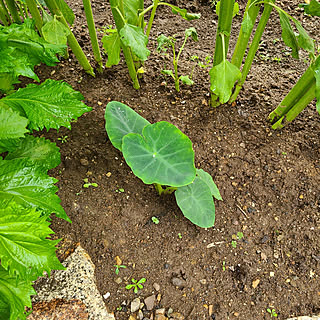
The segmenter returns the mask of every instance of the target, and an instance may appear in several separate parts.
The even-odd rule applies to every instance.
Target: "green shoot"
[[[57,139],[57,140],[61,141],[62,145],[63,143],[67,143],[68,136],[66,135],[64,136],[62,136]]]
[[[276,309],[267,308],[267,312],[269,313],[271,318],[273,317],[277,317],[278,315],[275,310]]]
[[[192,79],[192,74],[191,77],[182,75],[179,76],[178,69],[178,65],[180,56],[182,52],[189,37],[191,37],[194,41],[198,41],[198,36],[195,28],[191,27],[191,28],[185,30],[185,36],[184,41],[177,55],[176,53],[175,46],[176,40],[174,36],[170,37],[166,37],[165,35],[161,34],[157,39],[158,44],[157,51],[159,52],[163,51],[166,52],[168,47],[172,47],[173,59],[172,64],[173,62],[174,71],[170,70],[163,70],[162,73],[170,76],[174,79],[176,92],[179,92],[180,90],[179,82],[181,81],[184,84],[188,85],[192,85],[195,83]]]
[[[154,224],[159,224],[159,219],[157,217],[153,216],[151,219]]]
[[[133,288],[134,289],[134,293],[138,293],[138,290],[143,288],[142,282],[143,284],[146,280],[145,278],[141,278],[139,281],[134,279],[134,278],[131,279],[132,283],[133,284],[129,284],[125,287],[128,291],[129,290]]]
[[[120,271],[121,268],[127,268],[127,266],[123,265],[114,265],[115,269],[115,274],[118,275]]]
[[[89,188],[90,186],[94,187],[98,187],[98,184],[96,183],[92,183],[88,182],[88,178],[84,178],[83,180],[85,183],[83,184],[83,188]]]

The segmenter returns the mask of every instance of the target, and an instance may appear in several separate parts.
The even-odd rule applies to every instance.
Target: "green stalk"
[[[258,25],[247,56],[242,71],[242,76],[240,80],[236,86],[235,90],[229,101],[229,103],[231,103],[236,100],[237,97],[244,83],[249,72],[256,53],[258,49],[261,38],[273,8],[270,4],[265,4],[264,10],[262,14]],[[276,1],[274,0],[270,0],[274,3]]]
[[[12,21],[6,6],[3,0],[0,0],[0,11],[2,11],[2,12],[5,16],[6,17],[5,21],[7,21],[8,25],[12,23]],[[2,22],[4,23],[3,19]]]
[[[121,40],[121,46],[125,59],[128,68],[129,74],[132,80],[133,84],[134,89],[139,89],[140,87],[132,55],[130,48],[125,46]],[[110,0],[110,4],[112,12],[115,22],[118,33],[123,27],[125,22],[124,17],[123,0],[118,1],[116,0]]]
[[[94,77],[95,75],[93,70],[86,56],[82,50],[77,40],[71,30],[67,22],[59,8],[55,0],[46,0],[46,3],[49,9],[52,14],[57,16],[58,20],[64,24],[68,29],[69,27],[70,33],[68,37],[67,36],[68,43],[72,51],[75,55],[80,64],[86,72]]]
[[[154,0],[153,6],[149,20],[147,28],[146,35],[148,38],[149,39],[150,32],[151,30],[155,15],[158,5],[160,0]]]
[[[42,18],[38,9],[36,2],[33,0],[26,0],[26,3],[30,12],[32,16],[35,21],[36,26],[39,32],[42,33],[42,31],[43,23]]]
[[[273,124],[272,129],[278,129],[282,128],[285,124],[282,123],[284,119],[287,123],[292,121],[298,116],[301,111],[305,109],[308,105],[315,97],[315,89],[316,87],[315,78],[313,84],[309,87],[307,91],[295,104],[290,110],[275,123]]]
[[[247,30],[247,32],[244,32],[244,29],[242,24],[241,27],[237,41],[232,58],[231,63],[233,64],[240,69],[242,64],[242,63],[245,53],[254,25],[254,23],[252,23],[252,27]],[[248,0],[243,18],[244,20],[247,14],[249,16],[253,22],[256,21],[257,16],[259,12],[261,5],[262,4],[256,5],[252,3],[256,0]]]
[[[233,11],[235,0],[221,0],[220,5],[219,15],[215,46],[215,50],[214,57],[213,66],[220,64],[226,56],[223,56],[223,45],[222,40],[220,35],[223,34],[225,35],[225,41],[224,45],[225,55],[226,55],[228,51],[230,35],[232,23],[233,15]]]
[[[0,19],[5,26],[8,26],[10,23],[9,16],[7,16],[6,11],[2,6],[0,2]]]
[[[83,4],[87,21],[87,23],[89,31],[90,38],[95,59],[99,66],[98,71],[100,73],[102,73],[103,67],[101,54],[98,42],[95,25],[92,11],[91,4],[90,0],[83,0]]]
[[[20,17],[17,9],[14,0],[5,0],[8,9],[10,13],[13,20],[13,22],[18,23],[18,24],[21,23],[21,19]]]
[[[269,117],[268,117],[271,123],[275,123],[286,114],[301,100],[303,96],[305,96],[310,88],[315,84],[315,80],[313,71],[311,65],[302,76],[275,110],[270,113]]]

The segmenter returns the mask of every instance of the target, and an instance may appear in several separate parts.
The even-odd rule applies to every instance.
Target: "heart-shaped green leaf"
[[[167,185],[175,187],[184,186],[191,183],[195,179],[194,153],[191,140],[173,125],[167,122],[160,122],[145,126],[142,132],[143,136],[136,134],[129,134],[123,137],[122,146],[123,155],[127,163],[131,168],[134,174],[141,179],[144,183],[149,184],[156,183],[162,185]]]
[[[219,191],[210,174],[206,172],[202,169],[197,169],[196,172],[197,176],[208,185],[209,188],[213,197],[214,197],[218,200],[222,200],[222,198]]]
[[[107,105],[105,113],[105,117],[106,123],[105,127],[109,138],[111,142],[114,147],[121,151],[122,149],[122,138],[126,135],[130,133],[136,133],[141,134],[144,127],[150,123],[129,107],[120,102],[114,101],[110,101]]]
[[[114,65],[118,65],[120,61],[120,38],[118,32],[113,32],[108,35],[105,35],[102,39],[103,47],[105,50],[108,56],[108,61],[107,59],[106,67],[110,67]]]
[[[175,193],[176,201],[182,212],[185,217],[198,226],[204,228],[208,228],[214,226],[215,216],[215,207],[214,202],[212,197],[212,193],[208,185],[198,176],[194,180],[191,184],[177,189]]]

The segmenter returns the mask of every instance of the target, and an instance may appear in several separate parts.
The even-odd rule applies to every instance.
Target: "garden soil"
[[[300,60],[294,60],[282,40],[278,15],[274,11],[268,24],[250,73],[236,103],[213,108],[209,104],[209,68],[201,68],[189,59],[196,54],[204,63],[207,56],[212,56],[217,24],[217,18],[208,1],[175,1],[180,6],[202,14],[201,20],[188,22],[175,15],[166,7],[159,7],[149,43],[151,54],[145,65],[140,90],[133,90],[124,61],[93,78],[83,72],[72,54],[53,69],[42,66],[38,69],[42,80],[48,77],[66,81],[83,94],[85,103],[94,109],[72,124],[72,130],[63,129],[42,134],[58,144],[62,154],[62,164],[50,173],[58,179],[59,195],[72,224],[53,217],[52,227],[58,237],[63,239],[60,251],[61,258],[78,242],[86,249],[96,266],[96,279],[101,294],[111,293],[106,301],[108,310],[114,312],[117,320],[129,319],[131,302],[135,297],[145,298],[155,293],[157,299],[154,308],[171,308],[189,320],[209,319],[224,320],[228,319],[255,320],[272,318],[266,309],[274,309],[280,319],[301,315],[318,315],[320,311],[320,121],[313,102],[290,124],[278,131],[273,131],[266,117],[277,106],[307,68],[306,55],[302,53]],[[152,185],[146,185],[133,174],[119,151],[112,146],[105,131],[104,113],[106,104],[113,100],[122,101],[151,122],[170,121],[192,139],[196,166],[210,173],[220,190],[224,201],[216,201],[216,219],[214,228],[201,229],[185,218],[176,204],[174,195],[159,196]],[[181,57],[180,74],[189,74],[193,68],[193,87],[182,86],[180,94],[175,91],[173,81],[161,75],[161,70],[171,68],[170,58],[156,52],[156,38],[161,34],[176,35],[178,48],[182,44],[185,28],[195,27],[199,35],[199,42],[188,41]],[[319,41],[320,19],[306,16],[297,6],[300,1],[281,1],[279,5],[303,23],[311,36]],[[93,63],[91,47],[81,1],[69,3],[76,13],[75,35]],[[100,29],[113,23],[109,5],[106,1],[97,0],[92,3],[96,24]],[[125,288],[133,279],[147,278],[144,286],[137,294]],[[233,49],[241,22],[241,15],[235,17],[230,44]],[[98,187],[83,188],[84,179],[97,183]],[[114,266],[117,262],[127,266],[116,275]],[[151,312],[143,308],[144,317],[149,319]],[[240,4],[240,14],[244,12],[244,0]],[[235,238],[238,232],[243,232],[243,239]],[[151,218],[156,217],[160,222],[156,225]]]

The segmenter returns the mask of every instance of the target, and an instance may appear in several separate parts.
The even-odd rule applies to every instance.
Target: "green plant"
[[[210,71],[211,93],[211,102],[212,106],[217,106],[224,103],[235,101],[244,83],[249,72],[256,53],[258,49],[261,38],[273,7],[279,13],[282,30],[282,37],[286,45],[291,48],[293,58],[299,58],[299,49],[303,49],[310,53],[310,56],[314,56],[314,45],[313,41],[308,35],[301,25],[299,21],[291,16],[279,7],[275,5],[275,0],[248,0],[236,45],[230,63],[227,59],[227,54],[229,47],[229,42],[233,16],[235,15],[235,0],[221,0],[219,7],[217,11],[219,17],[213,65]],[[263,3],[264,9],[256,29],[251,44],[248,46],[252,31],[260,9]],[[298,33],[294,33],[290,21],[293,21]],[[249,50],[243,64],[246,51],[249,46]]]
[[[159,220],[157,217],[153,216],[151,219],[154,224],[159,224],[160,221]]]
[[[171,76],[175,82],[175,87],[178,93],[180,91],[179,82],[180,80],[184,84],[188,85],[192,85],[194,84],[193,80],[189,76],[185,75],[179,76],[178,69],[178,65],[180,56],[182,52],[189,37],[191,37],[194,41],[198,41],[198,35],[195,28],[191,27],[191,28],[185,30],[185,36],[184,41],[178,53],[176,55],[175,44],[176,40],[174,36],[170,37],[166,37],[165,35],[161,34],[157,39],[158,44],[157,51],[159,52],[163,51],[166,52],[168,47],[172,48],[173,57],[172,64],[173,62],[174,71],[170,70],[162,70],[163,74]]]
[[[182,234],[180,233],[178,233],[178,238],[181,239],[182,239]]]
[[[31,283],[46,272],[50,275],[52,269],[64,269],[55,254],[56,246],[59,240],[51,240],[50,235],[54,233],[49,227],[50,223],[49,217],[53,212],[58,217],[71,222],[60,204],[60,200],[56,193],[59,188],[54,185],[58,180],[47,175],[47,171],[61,164],[59,148],[53,143],[48,140],[27,134],[34,130],[51,129],[58,129],[62,126],[70,128],[70,121],[80,116],[91,109],[82,103],[83,96],[61,81],[48,80],[40,85],[32,84],[0,99],[0,153],[5,153],[0,159],[0,257],[1,261],[0,270],[0,318],[13,320],[26,318],[25,306],[31,308],[30,295],[36,294]]]
[[[188,13],[186,9],[181,9],[178,7],[168,3],[155,0],[153,2],[149,7],[144,8],[144,0],[132,1],[110,0],[110,4],[116,27],[116,29],[106,29],[108,34],[104,36],[102,40],[104,48],[108,56],[106,67],[110,67],[116,65],[120,62],[120,51],[122,49],[129,73],[135,89],[139,89],[140,87],[138,76],[141,71],[141,65],[148,57],[151,52],[147,49],[147,45],[157,7],[160,5],[165,5],[171,7],[173,13],[178,14],[184,19],[189,20],[197,19],[201,16],[197,14]],[[146,31],[144,33],[144,17],[150,10],[151,12]]]
[[[141,278],[139,281],[134,279],[134,278],[131,279],[132,283],[133,284],[129,284],[125,287],[128,291],[129,290],[133,288],[134,289],[134,293],[138,293],[138,290],[143,288],[142,282],[143,284],[146,280],[145,278]]]
[[[94,187],[98,187],[98,184],[96,183],[92,183],[88,182],[88,178],[84,178],[83,180],[85,183],[83,184],[83,188],[89,188],[90,186]]]
[[[273,317],[277,317],[278,315],[275,310],[276,309],[267,308],[267,312],[269,313],[271,318]]]
[[[231,242],[232,247],[235,248],[237,247],[237,240],[241,240],[244,236],[242,232],[237,232],[236,236],[235,234],[232,235],[232,239],[233,239]]]
[[[106,131],[113,146],[122,152],[125,160],[135,175],[141,179],[145,184],[153,184],[160,195],[165,194],[169,194],[175,192],[175,196],[177,203],[185,217],[198,226],[205,228],[213,227],[215,218],[215,208],[213,197],[219,200],[222,199],[218,189],[210,175],[201,169],[196,169],[194,165],[194,152],[192,148],[192,143],[189,138],[173,125],[167,122],[163,121],[153,124],[151,124],[130,108],[122,103],[113,101],[107,104],[105,115],[106,125]]]
[[[62,136],[58,138],[59,142],[60,140],[63,145],[63,143],[67,143],[68,136],[66,135],[64,136]]]
[[[121,268],[128,268],[124,265],[114,265],[115,269],[115,274],[118,275],[120,271]]]

